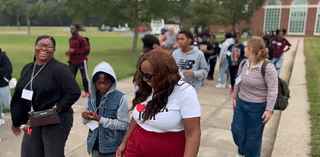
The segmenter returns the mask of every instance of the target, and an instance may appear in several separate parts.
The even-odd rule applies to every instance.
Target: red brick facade
[[[303,37],[304,36],[308,37],[315,36],[320,36],[320,33],[319,35],[315,34],[315,29],[317,13],[317,9],[320,5],[319,0],[305,0],[308,2],[307,13],[306,23],[305,30],[304,34],[299,35],[293,34],[288,32],[287,36],[299,36]],[[264,4],[263,3],[263,7],[256,11],[254,16],[250,22],[254,22],[252,32],[253,30],[253,35],[257,36],[261,36],[264,32],[265,18],[266,8],[266,4],[272,0],[266,0]],[[281,8],[280,25],[279,29],[286,28],[288,31],[289,27],[289,22],[291,5],[294,0],[277,0],[281,2]],[[210,32],[227,32],[231,31],[232,27],[233,26],[211,26]],[[242,21],[241,23],[236,25],[236,30],[240,31],[244,28],[248,28],[251,29],[252,25]]]
[[[308,37],[315,36],[320,36],[320,35],[315,35],[315,27],[317,14],[317,10],[319,2],[319,0],[307,0],[308,4],[307,11],[307,15],[306,22],[305,31],[304,35],[294,35],[289,33],[286,35],[291,36],[304,36]],[[256,11],[254,18],[254,35],[255,35],[259,36],[263,34],[264,24],[265,20],[266,4],[271,0],[266,0],[264,4],[263,3],[263,7]],[[290,11],[291,5],[294,0],[279,0],[281,3],[281,12],[280,29],[283,28],[289,29],[289,25]]]

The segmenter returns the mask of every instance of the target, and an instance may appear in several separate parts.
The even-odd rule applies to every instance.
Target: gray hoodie
[[[126,95],[123,95],[119,102],[119,107],[117,113],[117,119],[112,119],[106,118],[101,116],[101,118],[99,122],[104,128],[108,128],[114,130],[126,130],[129,124],[130,120],[130,119],[128,111],[128,100]],[[104,72],[110,75],[114,78],[115,82],[114,83],[110,88],[109,91],[102,97],[106,97],[110,94],[114,92],[120,92],[120,91],[116,89],[117,81],[116,76],[113,69],[109,64],[105,62],[102,62],[96,66],[93,72],[92,77],[90,83],[89,90],[90,94],[86,105],[86,109],[91,108],[89,105],[95,104],[96,98],[96,93],[97,89],[93,81],[93,77],[96,73],[100,72]],[[89,121],[82,118],[84,124],[88,123]]]
[[[202,82],[203,79],[207,76],[208,70],[207,62],[206,61],[203,52],[200,50],[195,46],[190,46],[192,50],[184,54],[180,48],[174,51],[172,55],[176,62],[178,67],[179,67],[179,72],[181,76],[184,71],[189,70],[193,71],[194,75],[193,77],[186,77],[182,76],[186,82],[187,82],[193,86],[196,90],[198,92],[201,86]]]

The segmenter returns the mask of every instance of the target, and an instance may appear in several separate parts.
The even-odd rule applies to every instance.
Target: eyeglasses
[[[42,48],[53,49],[55,47],[52,45],[38,44],[36,44],[37,49],[38,48]]]
[[[138,69],[138,70],[142,76],[142,77],[146,79],[146,82],[150,82],[152,78],[154,75],[145,74],[140,70],[142,69]]]

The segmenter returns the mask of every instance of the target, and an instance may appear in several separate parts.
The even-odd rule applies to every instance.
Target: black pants
[[[213,77],[216,63],[217,59],[218,58],[212,58],[214,59],[209,59],[209,63],[210,69],[209,67],[208,77]]]
[[[83,85],[85,92],[86,92],[90,91],[88,89],[89,84],[88,86],[88,81],[89,83],[88,75],[86,62],[85,60],[82,62],[80,62],[74,65],[69,64],[69,67],[71,72],[74,76],[76,79],[76,75],[79,68],[81,73],[83,84]]]
[[[58,124],[46,126],[32,128],[32,132],[31,135],[27,135],[27,131],[25,131],[24,136],[22,142],[21,153],[21,157],[64,157],[64,150],[65,144],[71,129],[73,121],[73,113],[69,112],[61,112],[63,113],[59,113],[60,121],[60,123]]]
[[[239,65],[235,66],[231,66],[231,64],[229,67],[231,83],[232,89],[234,89],[235,80],[237,75]]]
[[[217,59],[216,55],[215,57],[209,54],[205,53],[204,54],[205,58],[207,62],[207,64],[209,64],[210,69],[209,67],[208,77],[213,77],[214,72]]]

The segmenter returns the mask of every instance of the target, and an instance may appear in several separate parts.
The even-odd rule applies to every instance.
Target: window
[[[267,3],[266,9],[265,18],[264,32],[268,32],[277,30],[280,26],[281,7],[281,2],[277,0],[271,0],[271,1]]]
[[[297,0],[293,2],[292,3],[290,14],[289,29],[288,33],[293,34],[304,34],[305,30],[306,21],[307,13],[307,6],[308,4],[306,0]]]
[[[317,12],[316,23],[315,32],[316,34],[320,34],[320,3],[318,9],[317,7]]]

